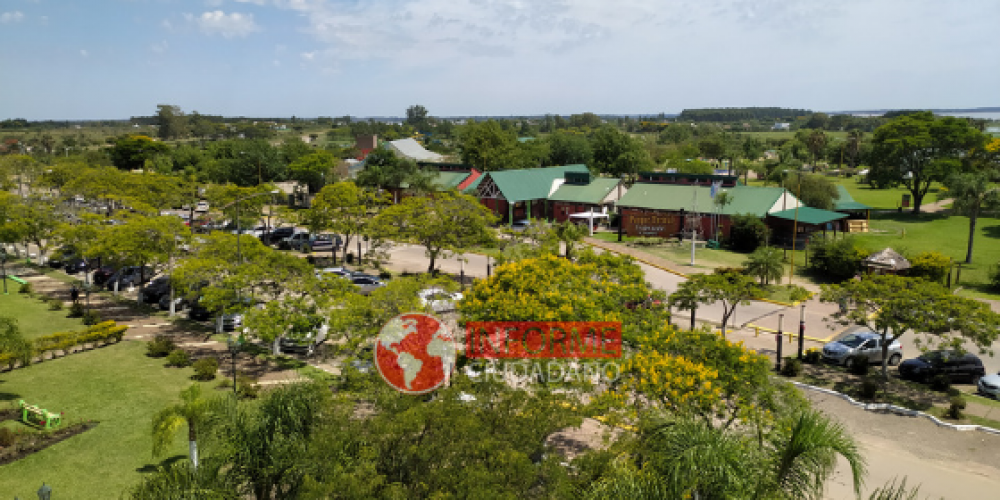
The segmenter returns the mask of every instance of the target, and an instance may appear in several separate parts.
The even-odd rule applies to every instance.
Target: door
[[[882,354],[881,343],[880,339],[872,339],[868,341],[869,346],[868,347],[869,350],[868,355],[869,360],[874,363],[882,363]]]

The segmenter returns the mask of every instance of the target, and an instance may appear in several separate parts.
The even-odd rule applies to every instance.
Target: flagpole
[[[695,228],[693,223],[690,228],[691,234],[691,256],[690,265],[693,266],[695,265]],[[700,219],[693,215],[697,209],[697,186],[695,186],[694,189],[693,205],[692,210],[692,222],[696,221],[700,226]]]

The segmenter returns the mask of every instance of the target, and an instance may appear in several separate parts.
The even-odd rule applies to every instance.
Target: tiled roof
[[[607,197],[609,193],[619,185],[620,180],[615,178],[601,178],[592,178],[590,183],[585,185],[571,184],[562,184],[548,199],[552,201],[570,202],[592,204],[599,204]]]

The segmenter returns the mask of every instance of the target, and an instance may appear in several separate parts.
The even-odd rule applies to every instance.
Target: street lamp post
[[[237,260],[238,264],[242,262],[240,238],[242,231],[240,225],[240,207],[239,203],[256,197],[271,195],[275,195],[279,193],[279,190],[273,190],[271,191],[258,193],[241,198],[238,199],[221,208],[224,210],[232,205],[236,205],[236,232],[237,254]]]
[[[0,248],[0,271],[2,271],[2,277],[3,281],[4,293],[6,295],[8,294],[7,283],[7,277],[5,267],[5,263],[7,259],[7,253],[5,248]]]
[[[800,361],[803,359],[804,343],[804,337],[805,327],[804,318],[805,304],[803,303],[800,309],[800,322],[799,327],[798,346],[798,350],[797,357]]]
[[[227,346],[231,356],[231,362],[234,397],[238,396],[237,385],[236,358],[242,346],[242,341],[235,339],[233,335],[230,335],[227,339]]]
[[[782,343],[783,337],[782,328],[783,318],[784,314],[779,314],[778,330],[776,336],[777,348],[776,371],[781,371],[782,354]]]

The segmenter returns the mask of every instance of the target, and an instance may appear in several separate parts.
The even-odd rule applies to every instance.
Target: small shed
[[[862,262],[869,274],[898,274],[905,271],[911,267],[910,262],[900,254],[891,248],[886,248],[868,257]]]

